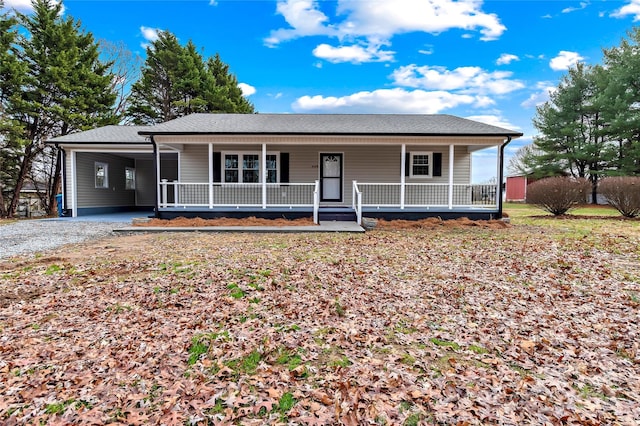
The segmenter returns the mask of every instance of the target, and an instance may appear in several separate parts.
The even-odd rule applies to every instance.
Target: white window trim
[[[262,153],[258,151],[221,151],[221,184],[242,184],[242,170],[241,166],[243,163],[243,155],[258,155],[258,164],[259,182],[250,182],[255,184],[259,183],[263,183],[264,178],[266,175],[266,171],[261,170],[262,162]],[[226,155],[238,155],[238,182],[225,182],[226,168]],[[277,182],[270,184],[279,184],[280,182],[281,163],[279,151],[268,151],[265,155],[277,155],[277,167],[276,169],[277,173]]]
[[[94,180],[95,188],[98,189],[109,189],[109,164],[104,162],[96,162],[98,161],[94,162]],[[104,174],[103,185],[99,187],[97,180],[97,171],[100,166],[104,169]]]
[[[136,188],[136,168],[134,167],[125,167],[125,190],[135,190]],[[133,172],[132,186],[128,186],[127,184],[129,181],[127,178],[127,174],[128,170]]]
[[[425,152],[410,152],[410,162],[409,166],[410,170],[410,177],[418,179],[428,179],[433,177],[433,152],[429,152],[423,151]],[[428,156],[429,175],[414,175],[414,156],[424,156]]]

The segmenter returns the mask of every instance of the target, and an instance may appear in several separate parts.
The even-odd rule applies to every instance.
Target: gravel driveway
[[[31,254],[39,251],[48,250],[67,244],[76,243],[112,235],[113,229],[130,226],[131,221],[108,222],[95,220],[81,220],[77,218],[71,219],[58,219],[24,220],[0,226],[0,259],[22,254]]]

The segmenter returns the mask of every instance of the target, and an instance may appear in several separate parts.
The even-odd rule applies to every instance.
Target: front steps
[[[354,210],[350,208],[332,207],[320,207],[318,214],[318,218],[319,222],[337,221],[346,222],[356,222],[357,218],[356,214]]]

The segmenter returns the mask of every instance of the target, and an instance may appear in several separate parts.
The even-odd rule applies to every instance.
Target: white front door
[[[342,178],[342,163],[343,155],[338,153],[326,154],[324,153],[320,155],[320,172],[321,194],[321,201],[342,202],[342,189],[343,185]]]

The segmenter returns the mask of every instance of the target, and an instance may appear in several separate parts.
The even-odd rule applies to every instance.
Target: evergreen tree
[[[601,107],[597,94],[596,73],[593,68],[583,64],[578,64],[569,70],[568,75],[564,77],[549,101],[537,108],[534,124],[541,134],[534,139],[535,148],[541,154],[528,157],[528,166],[539,176],[566,174],[581,178],[588,178],[592,185],[592,202],[596,202],[598,180],[606,170],[609,160],[608,140],[604,132],[605,124],[602,118]]]
[[[210,58],[205,62],[194,44],[190,41],[184,46],[180,45],[174,34],[164,30],[159,36],[147,49],[147,58],[141,72],[141,78],[132,86],[131,101],[127,114],[136,124],[156,124],[195,112],[223,112],[254,113],[253,105],[242,96],[236,77],[229,73],[229,66],[221,61],[218,54],[214,59]]]
[[[10,217],[15,212],[23,184],[31,172],[34,161],[55,160],[54,172],[48,177],[49,209],[53,210],[55,195],[58,188],[61,166],[60,158],[55,147],[44,147],[43,142],[54,137],[107,124],[115,123],[117,119],[111,110],[116,96],[111,90],[112,76],[108,71],[109,65],[99,61],[98,46],[92,35],[81,30],[79,24],[70,17],[62,19],[61,14],[61,4],[50,0],[33,0],[34,11],[32,15],[17,14],[18,22],[28,35],[17,40],[17,47],[14,54],[25,69],[21,82],[20,90],[12,94],[7,102],[5,113],[13,131],[7,134],[20,158],[19,170],[13,185],[13,195],[7,213]]]
[[[147,58],[141,71],[141,77],[132,87],[130,100],[131,104],[126,114],[137,124],[155,124],[176,118],[178,115],[174,108],[176,100],[176,90],[175,85],[177,81],[176,71],[178,67],[179,57],[182,49],[174,35],[168,32],[161,32],[157,40],[153,42],[146,50]]]
[[[9,100],[18,93],[22,84],[21,80],[25,70],[24,64],[18,61],[15,52],[15,45],[18,36],[17,27],[17,19],[4,12],[0,16],[0,217],[8,216],[5,201],[5,192],[8,196],[18,175],[20,161],[17,137],[20,133],[20,127],[9,119],[7,112]],[[0,0],[0,9],[4,8],[4,2]]]
[[[234,74],[230,74],[229,65],[223,62],[217,53],[214,58],[209,58],[207,62],[207,70],[213,77],[215,81],[216,92],[216,96],[212,101],[214,111],[240,113],[254,113],[254,106],[243,96],[242,91],[239,87],[237,79]]]
[[[615,157],[613,165],[616,174],[625,175],[640,175],[640,28],[636,28],[629,33],[629,39],[622,41],[619,47],[604,50],[604,64],[600,76],[602,115],[607,124],[606,132],[610,139],[617,142],[613,148]]]

